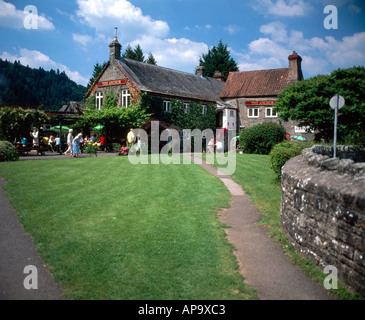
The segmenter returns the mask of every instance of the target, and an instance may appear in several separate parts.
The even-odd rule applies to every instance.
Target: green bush
[[[287,142],[280,143],[274,146],[270,153],[270,166],[273,170],[279,179],[281,178],[281,169],[287,161],[296,156],[300,155],[304,149],[311,147],[313,143],[307,142],[295,142],[285,141]]]
[[[249,128],[242,130],[240,134],[240,142],[241,148],[244,152],[254,154],[269,154],[272,148],[277,144],[281,142],[285,139],[286,131],[284,127],[278,124],[274,123],[262,123]]]
[[[10,142],[6,141],[0,141],[0,160],[1,162],[8,161],[15,161],[19,159],[19,155],[15,147]]]

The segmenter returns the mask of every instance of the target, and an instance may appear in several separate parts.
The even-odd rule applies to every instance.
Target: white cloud
[[[133,48],[139,43],[145,52],[152,52],[157,61],[158,65],[183,71],[193,73],[197,65],[202,54],[208,52],[208,47],[205,43],[192,41],[188,39],[182,38],[178,39],[174,38],[160,39],[155,37],[145,36],[140,39],[137,39],[130,44]]]
[[[0,25],[6,27],[15,29],[19,29],[24,28],[24,21],[28,13],[25,13],[24,10],[18,10],[13,4],[3,1],[5,0],[0,0]],[[53,30],[56,28],[51,21],[42,15],[38,11],[37,22],[38,26],[38,30]]]
[[[90,80],[82,76],[76,71],[72,71],[67,67],[62,64],[56,62],[46,55],[40,52],[35,50],[30,50],[25,48],[21,48],[19,56],[12,55],[4,51],[0,56],[1,59],[6,60],[13,62],[16,60],[20,61],[21,64],[25,66],[29,65],[29,67],[34,68],[38,68],[42,67],[46,70],[54,69],[54,70],[58,69],[62,72],[63,71],[67,74],[69,78],[79,84],[86,85],[88,82]]]
[[[95,28],[97,33],[102,33],[106,32],[112,35],[114,30],[114,26],[119,26],[118,37],[125,41],[129,42],[134,39],[141,36],[146,35],[161,37],[167,36],[170,28],[166,22],[159,20],[154,20],[149,16],[143,15],[142,10],[126,0],[77,0],[78,8],[76,13],[83,23],[84,23],[91,27]]]
[[[195,29],[200,30],[210,30],[214,27],[212,25],[208,24],[207,24],[203,26],[199,25],[195,25],[195,27],[194,25]],[[190,30],[190,28],[188,27],[186,27],[185,30]]]
[[[200,56],[208,51],[208,47],[205,43],[199,42],[195,42],[185,38],[169,38],[168,35],[170,30],[168,24],[164,21],[152,19],[149,15],[144,15],[141,9],[133,5],[130,1],[124,0],[77,0],[78,8],[76,13],[78,18],[84,23],[91,27],[95,28],[98,38],[102,35],[109,37],[114,36],[114,27],[118,26],[118,39],[124,49],[128,43],[134,48],[139,43],[146,56],[150,51],[157,61],[158,65],[183,71],[190,72],[194,72],[196,66],[198,65]],[[73,39],[84,46],[89,43],[90,39],[89,37],[74,34]],[[194,28],[200,30],[210,30],[214,27],[208,23],[207,25],[186,26],[184,30],[190,30]]]
[[[282,42],[286,42],[288,38],[286,28],[284,24],[280,22],[276,21],[278,22],[273,22],[269,24],[261,26],[260,28],[260,32],[264,34],[270,35],[273,40],[275,41]]]
[[[93,41],[93,38],[89,35],[73,34],[72,33],[72,37],[74,41],[82,45],[82,46],[86,46]]]
[[[274,1],[270,0],[260,0],[256,1],[253,1],[251,5],[256,11],[265,15],[268,14],[285,17],[290,17],[305,16],[310,9],[310,5],[306,2],[302,0],[278,0]]]
[[[288,66],[288,56],[295,50],[302,58],[302,68],[305,76],[313,76],[319,74],[327,73],[338,68],[348,68],[357,65],[365,65],[365,32],[357,33],[353,35],[344,37],[340,40],[337,40],[333,37],[327,37],[323,38],[315,37],[309,39],[305,38],[302,32],[294,30],[287,31],[285,25],[279,22],[275,22],[261,26],[260,31],[267,36],[253,41],[248,45],[248,50],[245,54],[232,52],[238,59],[239,68],[243,71],[250,70],[277,68]]]
[[[234,34],[240,31],[241,29],[241,27],[233,24],[231,24],[229,25],[225,27],[224,26],[224,30],[230,34]]]

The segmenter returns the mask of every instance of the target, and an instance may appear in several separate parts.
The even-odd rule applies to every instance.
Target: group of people
[[[138,134],[136,138],[135,136],[132,127],[127,135],[127,146],[130,147],[136,144],[136,151],[139,151],[141,148],[141,139],[139,135]]]
[[[82,133],[77,134],[74,138],[73,133],[73,129],[70,129],[68,134],[67,137],[67,145],[68,147],[64,155],[68,155],[69,154],[74,157],[79,158],[80,151],[82,146],[83,145],[91,141],[92,142],[96,142],[96,138],[93,134],[90,138],[87,136],[83,137]],[[105,137],[101,136],[103,137],[100,137],[100,142],[99,146],[101,150],[103,150],[105,143]]]
[[[29,134],[32,140],[32,144],[29,144],[28,140],[25,136],[21,135],[20,134],[18,139],[15,139],[14,143],[18,143],[19,144],[23,147],[33,146],[36,147],[40,146],[40,143],[44,144],[49,146],[51,151],[53,152],[60,151],[61,144],[61,140],[57,133],[54,137],[52,134],[49,138],[45,137],[41,138],[39,134],[39,131],[35,128],[34,127],[33,131]]]
[[[68,155],[69,152],[71,157],[72,156],[78,158],[79,158],[80,149],[80,145],[82,138],[82,133],[80,133],[76,136],[74,138],[73,133],[73,129],[70,129],[67,138],[67,142],[68,148],[64,154],[67,155]]]
[[[51,135],[48,139],[48,144],[50,148],[50,149],[53,153],[56,152],[60,152],[61,144],[61,139],[56,133],[55,136]]]

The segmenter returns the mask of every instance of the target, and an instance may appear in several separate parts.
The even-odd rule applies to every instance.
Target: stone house
[[[220,95],[220,98],[239,108],[239,128],[247,128],[265,122],[273,122],[278,123],[284,126],[287,132],[287,137],[295,135],[304,135],[307,139],[311,139],[312,134],[306,132],[304,128],[299,128],[295,122],[291,121],[285,122],[279,119],[275,109],[275,105],[278,95],[284,88],[293,84],[298,81],[303,80],[301,65],[302,58],[295,51],[288,57],[289,63],[289,68],[283,68],[251,71],[235,72],[231,72]]]
[[[91,95],[95,96],[96,108],[101,109],[105,95],[111,89],[118,98],[118,107],[129,107],[131,103],[137,102],[141,98],[142,94],[146,94],[151,97],[158,97],[160,112],[170,112],[171,106],[171,101],[175,99],[183,101],[186,113],[190,113],[190,103],[194,102],[198,102],[202,104],[202,114],[204,115],[206,104],[214,104],[217,108],[217,128],[224,128],[236,130],[237,120],[237,107],[226,102],[219,97],[224,85],[220,74],[218,72],[214,78],[204,76],[204,68],[197,68],[196,74],[192,74],[124,58],[120,55],[122,46],[115,36],[113,41],[109,45],[109,60],[98,77],[85,95],[86,99]]]

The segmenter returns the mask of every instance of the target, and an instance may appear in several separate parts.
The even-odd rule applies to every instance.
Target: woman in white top
[[[54,149],[55,141],[54,137],[51,135],[48,141],[48,145],[49,145],[51,151],[54,153]]]
[[[67,137],[67,142],[68,148],[66,152],[65,151],[65,155],[67,155],[69,151],[70,153],[70,155],[73,156],[73,145],[72,147],[73,141],[73,137],[72,132],[73,134],[73,129],[71,129],[70,128],[69,133]]]
[[[39,131],[35,128],[33,128],[33,132],[31,132],[31,136],[33,137],[33,145],[35,146],[39,146]]]

